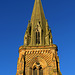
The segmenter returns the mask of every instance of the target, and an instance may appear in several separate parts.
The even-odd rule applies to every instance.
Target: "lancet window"
[[[29,33],[31,36],[31,25],[29,28]]]
[[[31,75],[43,75],[43,71],[42,67],[37,66],[39,67],[34,67],[33,70],[33,74]]]
[[[36,33],[36,44],[40,44],[40,33],[38,29],[38,25],[37,24]]]
[[[33,69],[33,75],[37,75],[37,70],[35,66]]]
[[[36,33],[36,44],[40,44],[40,32],[38,30]]]
[[[39,75],[43,75],[43,70],[41,66],[39,69]]]

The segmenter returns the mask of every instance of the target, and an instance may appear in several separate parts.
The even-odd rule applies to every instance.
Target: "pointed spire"
[[[45,21],[45,17],[42,5],[41,0],[35,0],[35,1],[32,14],[31,18],[31,22],[37,22],[34,20],[38,20],[43,22],[44,19]]]
[[[41,45],[39,46],[44,45],[48,45],[52,44],[52,35],[50,31],[49,32],[49,28],[47,20],[46,21],[45,17],[42,5],[41,0],[35,0],[35,1],[32,14],[31,19],[32,20],[28,22],[28,26],[25,34],[24,41],[24,45],[26,46],[30,45],[28,46],[38,46]]]

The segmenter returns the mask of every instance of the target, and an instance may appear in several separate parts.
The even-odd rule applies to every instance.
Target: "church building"
[[[54,44],[53,43],[52,35],[51,30],[50,28],[49,30],[49,26],[46,18],[45,17],[42,5],[41,0],[35,0],[35,1],[32,14],[31,19],[32,20],[28,21],[28,25],[24,36],[24,45],[20,46],[19,49],[19,56],[17,64],[17,71],[16,75],[62,75],[60,71],[59,60],[58,54],[57,53],[58,49],[56,45]]]

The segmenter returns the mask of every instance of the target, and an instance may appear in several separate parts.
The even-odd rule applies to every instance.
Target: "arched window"
[[[40,44],[40,32],[38,32],[38,44]]]
[[[43,75],[43,70],[41,66],[39,69],[39,75]]]
[[[43,29],[42,31],[42,38],[43,36]]]
[[[40,25],[40,20],[39,23]]]
[[[35,66],[33,69],[33,75],[37,75],[37,70]]]
[[[36,45],[37,43],[38,38],[37,35],[37,31],[36,33]]]
[[[29,33],[31,36],[31,25],[29,28]]]
[[[36,44],[40,44],[40,32],[37,31],[36,34]]]
[[[38,64],[36,68],[35,65],[33,69],[32,75],[43,75],[43,70],[41,66],[39,65]]]

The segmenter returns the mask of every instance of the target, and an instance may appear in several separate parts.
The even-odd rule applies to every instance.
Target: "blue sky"
[[[34,3],[34,0],[0,0],[0,75],[14,75],[16,74],[17,66],[17,61],[19,53],[18,54],[18,49],[22,44],[23,46],[23,41],[25,32],[27,27],[28,21],[29,20],[30,20]],[[41,0],[42,2],[43,7],[46,19],[48,19],[48,23],[50,28],[51,28],[53,37],[53,41],[58,47],[58,53],[60,61],[60,69],[62,73],[62,75],[74,75],[75,73],[75,0]]]

